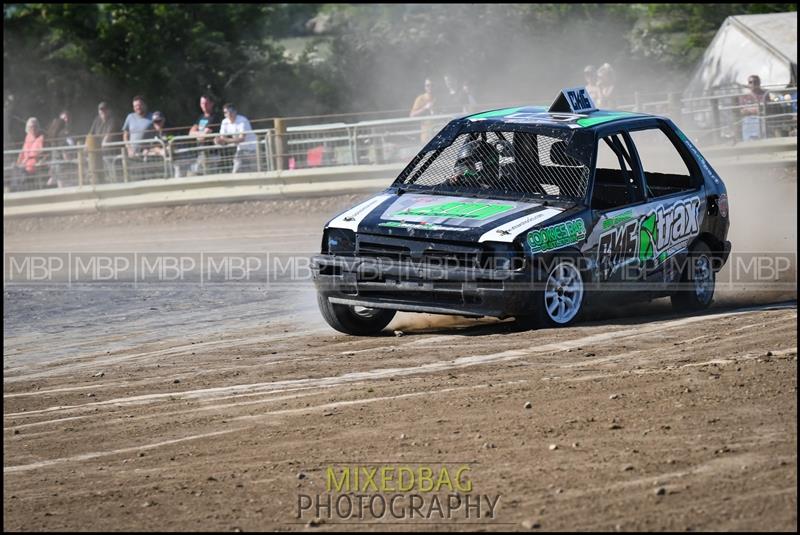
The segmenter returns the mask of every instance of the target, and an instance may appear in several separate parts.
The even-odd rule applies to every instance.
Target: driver
[[[457,159],[452,173],[448,180],[449,184],[469,187],[492,188],[496,180],[499,169],[499,155],[491,144],[481,139],[475,139],[464,144],[458,152]]]

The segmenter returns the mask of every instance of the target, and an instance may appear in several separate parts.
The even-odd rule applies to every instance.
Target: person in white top
[[[252,131],[251,124],[245,116],[238,114],[233,104],[228,103],[223,106],[224,118],[221,123],[219,135],[215,139],[215,144],[223,146],[235,145],[236,149],[233,161],[233,173],[252,171],[256,160],[256,149],[257,137]]]

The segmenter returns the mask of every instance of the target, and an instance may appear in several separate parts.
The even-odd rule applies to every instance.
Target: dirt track
[[[7,286],[4,290],[4,522],[5,530],[316,530],[366,528],[329,521],[313,528],[306,525],[311,516],[296,517],[298,495],[324,492],[324,469],[331,464],[469,463],[476,493],[500,495],[496,517],[461,527],[474,529],[609,530],[797,530],[796,304],[782,296],[725,298],[704,316],[674,316],[663,301],[594,315],[592,320],[568,329],[523,332],[506,322],[401,315],[391,327],[404,333],[373,338],[344,337],[325,327],[316,311],[312,293],[293,286],[118,286]],[[5,222],[6,251],[213,251],[316,250],[321,225],[330,213],[353,199],[335,199],[281,210],[265,203],[82,218]],[[446,520],[419,528],[452,530],[456,521]],[[415,520],[380,525],[383,529],[409,529]]]

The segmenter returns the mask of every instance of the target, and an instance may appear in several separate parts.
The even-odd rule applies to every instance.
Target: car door
[[[638,253],[643,279],[652,282],[672,282],[679,279],[688,248],[699,234],[706,207],[701,170],[672,130],[665,123],[657,122],[651,126],[633,129],[628,133],[637,165],[641,170],[646,200],[644,212],[639,215],[638,226]]]
[[[590,204],[592,212],[592,229],[584,247],[584,254],[593,259],[596,280],[620,282],[639,278],[638,259],[638,216],[646,211],[646,203],[641,174],[629,136],[623,129],[601,133],[598,138],[594,160],[594,178],[591,189]]]

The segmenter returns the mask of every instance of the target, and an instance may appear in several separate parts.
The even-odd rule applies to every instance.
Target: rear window
[[[583,198],[588,187],[589,167],[570,155],[575,153],[568,144],[569,133],[562,138],[537,133],[510,131],[491,131],[459,134],[450,145],[418,155],[411,170],[398,178],[394,185],[408,190],[452,194],[479,194],[510,195],[516,197],[544,197],[578,199]]]

